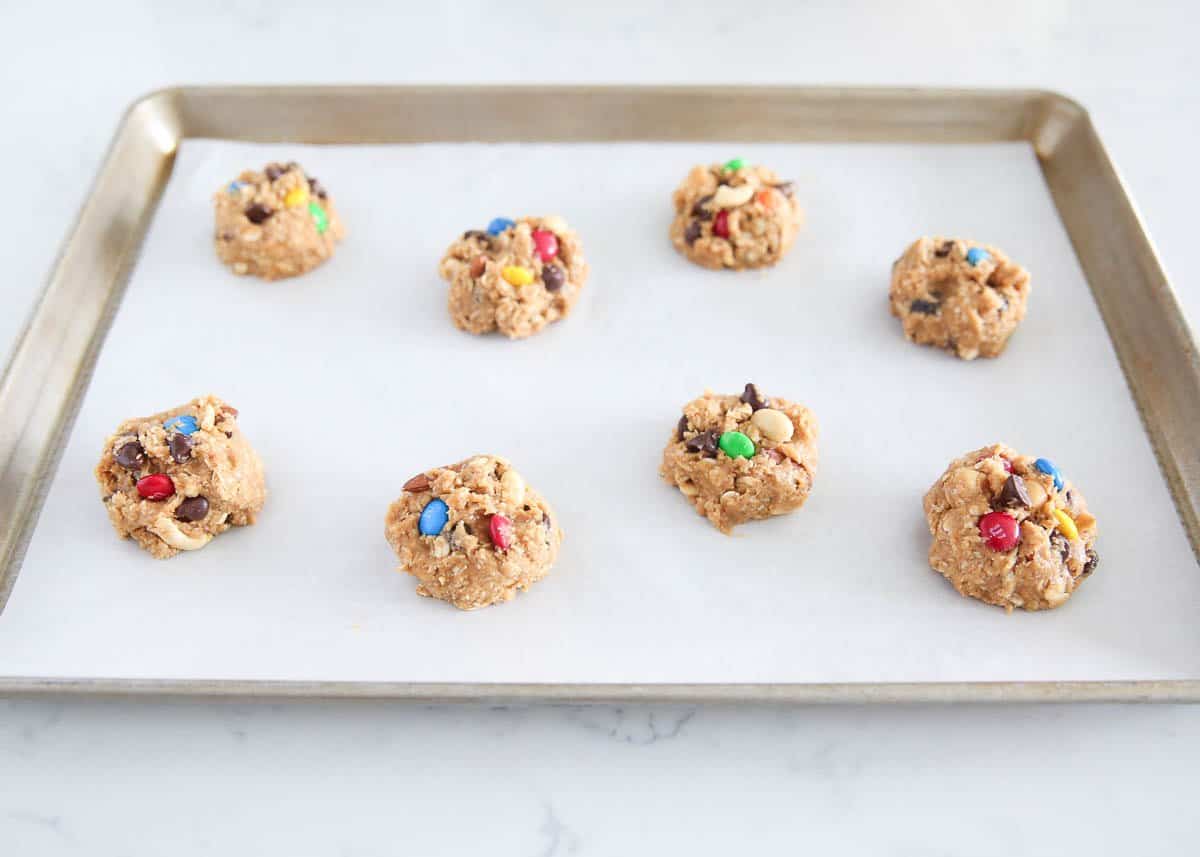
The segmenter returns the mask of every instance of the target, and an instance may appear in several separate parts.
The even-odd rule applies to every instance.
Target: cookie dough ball
[[[893,265],[890,289],[891,313],[901,319],[905,335],[912,342],[943,348],[970,361],[978,356],[995,357],[1002,353],[1009,338],[1024,317],[1030,288],[1030,274],[994,247],[956,239],[922,237],[912,244]]]
[[[547,575],[554,562],[563,537],[550,506],[506,460],[495,456],[481,455],[450,466],[433,468],[409,479],[400,498],[390,505],[386,518],[385,536],[400,560],[401,569],[417,578],[417,594],[446,601],[459,609],[470,610],[509,600]]]
[[[1097,527],[1083,496],[1048,459],[1025,456],[999,442],[967,454],[953,461],[924,497],[924,510],[933,541],[929,553],[930,566],[949,580],[960,593],[1012,611],[1015,606],[1031,611],[1060,607],[1097,566],[1100,559],[1094,547]]]
[[[706,268],[739,270],[772,266],[784,256],[793,244],[803,219],[802,211],[794,197],[794,185],[781,180],[767,167],[746,165],[740,158],[723,164],[694,167],[672,197],[676,213],[669,232],[675,248],[693,262]]]
[[[577,300],[587,278],[589,270],[579,238],[559,216],[525,217],[515,222],[504,218],[493,219],[485,231],[469,230],[449,247],[439,265],[439,274],[450,283],[448,306],[453,323],[460,329],[475,334],[484,334],[497,330],[512,339],[528,337],[551,323],[567,316]]]
[[[747,521],[785,514],[801,508],[811,490],[817,464],[817,423],[809,409],[781,398],[764,398],[753,384],[747,384],[741,396],[715,394],[709,391],[684,406],[682,415],[664,450],[660,473],[665,480],[678,488],[698,512],[727,534],[737,525]]]
[[[150,416],[126,420],[107,440],[95,472],[112,525],[121,538],[133,538],[154,557],[164,559],[205,546],[212,538],[235,526],[253,525],[264,504],[266,492],[262,463],[237,425],[238,411],[215,396],[205,396],[179,407]]]
[[[215,246],[218,257],[237,274],[258,276],[268,281],[304,274],[332,256],[336,243],[342,239],[344,230],[332,200],[316,177],[308,177],[298,164],[292,162],[285,165],[268,164],[262,172],[246,170],[215,195]]]

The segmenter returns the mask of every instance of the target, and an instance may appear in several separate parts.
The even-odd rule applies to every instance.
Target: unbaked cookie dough
[[[578,235],[559,216],[521,218],[515,222],[506,218],[494,218],[485,230],[469,230],[449,247],[439,265],[439,275],[450,283],[448,306],[455,327],[477,335],[497,330],[509,338],[525,338],[569,314],[586,282],[589,270]]]
[[[727,534],[739,523],[788,513],[801,507],[810,493],[817,466],[817,422],[810,410],[781,398],[765,398],[751,382],[740,396],[715,394],[710,391],[685,405],[682,414],[663,452],[660,474],[669,483],[677,487],[698,512]]]
[[[775,173],[767,167],[748,165],[740,158],[725,163],[694,167],[673,195],[675,217],[670,228],[670,237],[676,249],[693,262],[706,268],[739,270],[775,265],[793,245],[803,219],[802,211],[794,196],[794,183],[779,180]]]
[[[958,239],[922,237],[913,243],[893,265],[890,289],[891,313],[901,319],[905,335],[911,342],[943,348],[968,361],[980,356],[995,357],[1001,354],[1009,338],[1024,317],[1030,288],[1030,274],[995,247]]]
[[[1082,495],[1048,459],[1024,456],[999,442],[967,454],[953,461],[924,497],[924,510],[933,541],[929,553],[930,566],[949,580],[960,593],[1012,611],[1015,606],[1030,611],[1060,607],[1098,566],[1099,558],[1094,546],[1098,527]]]
[[[133,538],[154,557],[164,559],[205,546],[212,538],[233,527],[253,524],[265,501],[266,491],[262,463],[237,425],[238,411],[215,396],[202,396],[182,406],[147,417],[127,420],[107,440],[95,472],[112,525],[121,538]]]
[[[545,576],[554,562],[563,536],[550,506],[504,458],[482,454],[450,466],[433,468],[408,479],[401,496],[388,508],[384,534],[400,560],[401,569],[417,578],[417,594],[446,601],[459,609],[470,610],[509,600]]]
[[[218,257],[237,274],[258,276],[268,281],[304,274],[332,256],[336,244],[345,233],[332,200],[317,178],[307,176],[297,163],[283,164],[269,163],[262,172],[246,170],[215,195],[215,224],[214,243]]]

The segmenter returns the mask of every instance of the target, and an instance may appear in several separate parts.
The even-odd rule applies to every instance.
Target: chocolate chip
[[[1093,549],[1087,549],[1087,558],[1081,574],[1085,576],[1089,575],[1095,571],[1099,564],[1100,560],[1098,553]]]
[[[266,206],[260,203],[254,203],[245,210],[245,215],[253,224],[260,224],[273,215],[273,210]]]
[[[223,232],[220,236],[221,240],[226,241],[232,241],[235,237],[234,233],[227,232]]]
[[[752,410],[756,411],[767,407],[766,401],[762,399],[756,387],[752,382],[745,385],[744,391],[740,398],[741,401],[751,405]]]
[[[688,225],[685,231],[684,236],[686,243],[690,245],[696,241],[701,234],[702,230],[701,224],[699,220],[692,220]]]
[[[420,473],[409,479],[403,486],[402,490],[406,492],[418,493],[428,490],[430,486],[430,480],[426,474]]]
[[[169,443],[170,454],[176,463],[183,463],[190,459],[192,453],[193,445],[191,437],[180,433],[176,433],[171,436]]]
[[[556,292],[561,289],[565,282],[565,274],[561,268],[552,264],[546,264],[542,270],[542,279],[547,290],[551,292]]]
[[[328,196],[326,190],[317,178],[309,176],[308,181],[310,192],[321,199],[325,199]]]
[[[688,427],[688,423],[686,415],[681,417],[677,426],[677,441],[684,441],[684,434]]]
[[[223,433],[225,433],[226,437],[231,439],[234,433],[227,431]]]
[[[185,522],[195,522],[203,520],[209,512],[209,503],[205,497],[199,496],[185,499],[180,503],[175,512],[175,519]]]
[[[715,457],[719,446],[719,436],[716,431],[709,430],[700,433],[685,441],[685,449],[689,452],[699,452],[710,457]]]
[[[1066,537],[1056,531],[1051,535],[1050,542],[1052,547],[1057,549],[1063,562],[1066,562],[1070,554],[1070,544]]]
[[[708,195],[699,199],[694,205],[691,212],[692,216],[704,221],[710,220],[713,216],[712,212],[706,210],[704,206],[713,199],[713,195]]]
[[[144,448],[137,440],[124,443],[116,452],[114,458],[119,465],[128,469],[139,469],[146,461]]]
[[[270,163],[264,169],[264,174],[269,181],[274,181],[284,174],[285,169],[276,163]]]
[[[1007,479],[1000,493],[999,502],[1002,507],[1011,507],[1020,506],[1026,508],[1031,507],[1031,501],[1022,477],[1013,473]]]
[[[930,315],[937,315],[940,311],[940,304],[936,302],[920,299],[916,299],[910,303],[910,311],[921,314]]]
[[[945,241],[941,247],[936,250],[934,254],[936,257],[943,258],[949,255],[953,247],[953,241]]]
[[[794,196],[794,182],[790,181],[785,181],[774,185],[774,188],[790,198]]]

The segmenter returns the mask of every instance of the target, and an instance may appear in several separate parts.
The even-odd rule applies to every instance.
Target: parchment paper
[[[2,676],[525,682],[818,682],[1200,678],[1200,577],[1104,329],[1029,147],[1016,145],[445,145],[366,147],[265,146],[189,141],[184,147],[79,413],[0,629]],[[1062,610],[1012,615],[962,598],[927,566],[921,495],[953,456],[998,439],[1053,460],[1082,488],[1099,522],[1101,567]],[[122,419],[167,408],[207,391],[229,399],[266,464],[271,496],[258,526],[226,534],[201,551],[159,563],[112,533],[91,474],[105,437]],[[510,604],[468,614],[416,595],[382,537],[384,510],[412,473],[483,450],[508,456],[557,509],[567,538],[551,576]],[[720,535],[656,475],[659,455],[684,403],[707,388],[737,392],[746,381],[814,408],[822,426],[821,465],[812,499],[800,513]],[[572,317],[523,343],[461,334],[450,325],[436,263],[452,238],[499,215],[561,213],[581,232],[594,272]],[[1034,274],[1029,315],[1001,359],[968,363],[907,343],[885,304],[890,263],[915,236],[939,232],[1000,245]],[[809,222],[788,259],[767,273],[706,273],[681,259],[667,241],[671,191],[691,165],[738,156],[769,164],[796,182]],[[301,279],[270,284],[232,276],[214,259],[210,197],[242,168],[296,158],[334,193],[350,234],[333,261]]]

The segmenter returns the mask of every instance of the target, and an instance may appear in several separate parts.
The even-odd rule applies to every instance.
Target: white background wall
[[[0,701],[0,853],[105,855],[485,853],[489,855],[811,853],[902,854],[1183,854],[1196,850],[1196,763],[1200,756],[1200,707],[813,708],[567,707],[517,709],[447,708],[375,703],[290,705]],[[1200,67],[1194,43],[1200,16],[1194,3],[1043,2],[803,3],[610,2],[586,8],[560,3],[368,4],[219,0],[197,3],[120,2],[0,5],[0,178],[5,266],[0,281],[0,354],[9,348],[80,203],[124,105],[146,90],[173,83],[298,82],[528,82],[831,83],[1045,87],[1063,90],[1087,105],[1140,205],[1187,311],[1196,319],[1200,296],[1189,267],[1194,247]]]

